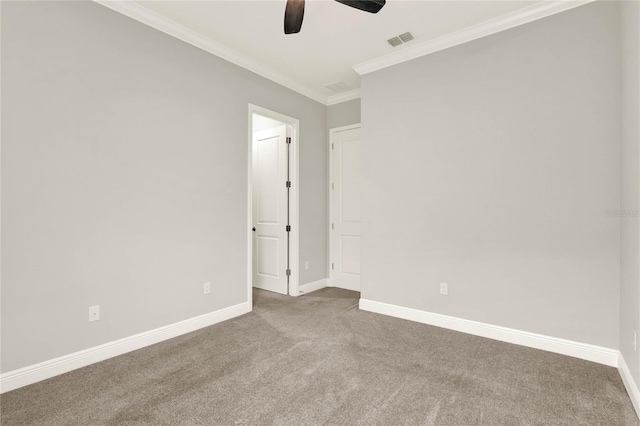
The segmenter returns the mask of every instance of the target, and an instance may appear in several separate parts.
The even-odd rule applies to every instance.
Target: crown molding
[[[93,0],[94,2],[167,34],[250,71],[327,106],[333,105],[362,97],[360,88],[329,96],[284,74],[246,56],[204,36],[131,0]],[[408,46],[397,52],[353,66],[353,70],[362,75],[462,44],[521,25],[590,3],[596,0],[544,0],[539,3],[485,22],[430,40]]]
[[[94,2],[167,34],[241,67],[299,93],[324,105],[328,105],[328,97],[323,93],[299,82],[277,71],[202,35],[174,21],[156,13],[131,0],[93,0]]]
[[[361,89],[358,88],[345,92],[334,95],[328,97],[327,106],[329,106],[337,104],[355,99],[361,98]]]
[[[596,0],[544,0],[544,1],[493,19],[442,36],[437,38],[408,46],[400,50],[379,58],[355,65],[353,68],[358,74],[363,75],[369,73],[427,55],[475,40],[537,20],[591,3]]]

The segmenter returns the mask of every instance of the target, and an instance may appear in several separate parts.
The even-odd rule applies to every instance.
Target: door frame
[[[252,263],[253,257],[253,205],[252,187],[253,173],[252,167],[253,153],[253,114],[259,115],[285,123],[288,127],[287,136],[291,137],[291,142],[289,160],[289,169],[291,184],[289,195],[289,221],[291,228],[289,235],[289,266],[291,273],[289,280],[289,296],[299,296],[299,147],[299,120],[271,110],[249,103],[248,108],[248,144],[247,167],[248,173],[247,194],[247,296],[250,311],[253,309],[253,267]],[[291,134],[288,133],[291,128]]]
[[[362,128],[361,123],[355,123],[349,125],[337,127],[329,129],[329,143],[328,148],[329,156],[329,165],[328,182],[327,186],[328,192],[327,196],[328,200],[327,228],[329,233],[327,252],[327,269],[329,272],[329,286],[334,287],[335,285],[333,281],[334,277],[334,273],[331,267],[333,256],[331,249],[335,238],[331,228],[332,220],[332,210],[334,206],[332,204],[332,178],[335,165],[334,166],[333,151],[333,144],[337,133],[358,128]]]

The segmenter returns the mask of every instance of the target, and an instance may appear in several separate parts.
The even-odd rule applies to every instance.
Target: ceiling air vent
[[[395,47],[403,43],[403,41],[398,37],[394,37],[392,38],[387,40],[389,44],[393,47]]]
[[[350,89],[351,87],[344,82],[342,81],[336,83],[330,84],[326,86],[325,87],[335,93],[338,93],[343,92]]]
[[[409,32],[407,32],[400,35],[387,40],[389,44],[393,47],[395,47],[402,44],[410,41],[414,39],[414,36]]]
[[[414,39],[414,36],[409,32],[407,32],[398,36],[404,43],[408,42]]]

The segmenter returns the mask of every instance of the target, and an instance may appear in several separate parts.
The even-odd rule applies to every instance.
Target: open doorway
[[[252,302],[252,292],[254,287],[282,294],[298,295],[298,162],[298,120],[254,105],[249,105],[249,129],[248,166],[249,172],[248,187],[248,300]]]

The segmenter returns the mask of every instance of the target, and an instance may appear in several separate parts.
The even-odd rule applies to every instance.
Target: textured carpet
[[[393,425],[640,425],[616,369],[581,360],[370,313],[357,310],[358,293],[337,289],[324,289],[295,299],[255,290],[253,313],[44,381],[0,396],[2,425],[208,425],[221,424],[292,425],[338,424]]]

